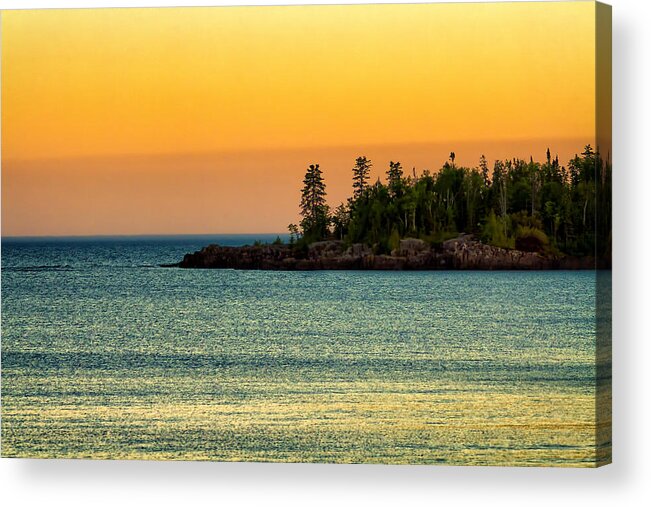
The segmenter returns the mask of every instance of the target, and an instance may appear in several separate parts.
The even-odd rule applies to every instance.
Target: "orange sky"
[[[302,176],[308,163],[321,163],[333,206],[350,194],[350,169],[356,156],[367,155],[374,161],[374,175],[383,174],[390,159],[402,161],[405,167],[437,169],[453,149],[460,164],[475,165],[482,152],[490,159],[517,156],[543,159],[547,145],[564,161],[594,139],[595,121],[594,2],[134,9],[14,11],[2,13],[2,235],[47,235],[283,232],[290,221],[295,221]]]

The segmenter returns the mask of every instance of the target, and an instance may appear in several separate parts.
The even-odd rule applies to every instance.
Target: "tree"
[[[484,181],[485,186],[489,186],[489,169],[486,157],[482,154],[480,158],[479,165],[480,170]]]
[[[294,245],[298,240],[300,237],[299,229],[297,225],[292,223],[288,225],[288,230],[290,234],[290,245]]]
[[[399,191],[402,184],[403,174],[403,170],[400,162],[396,162],[390,161],[389,169],[387,172],[388,182],[388,186],[395,198]]]
[[[304,185],[301,195],[300,209],[302,218],[301,225],[303,236],[309,241],[317,241],[326,237],[329,222],[328,215],[328,207],[325,200],[326,190],[324,179],[318,164],[311,164],[307,170],[303,181]]]
[[[475,169],[464,171],[463,185],[462,189],[464,194],[465,194],[467,223],[465,231],[472,232],[478,227],[477,218],[477,212],[480,206],[481,191],[484,184],[482,175]]]
[[[537,200],[541,185],[541,172],[540,165],[534,162],[532,158],[531,159],[528,168],[530,188],[531,214],[533,217],[537,211]],[[550,156],[547,157],[550,159]],[[549,156],[549,149],[548,154]]]
[[[342,240],[347,232],[350,219],[349,211],[345,205],[342,202],[336,209],[331,219],[334,229],[334,234],[338,239]]]
[[[358,157],[355,162],[355,166],[353,168],[353,200],[358,199],[368,187],[369,174],[372,164],[370,160],[365,157]]]
[[[328,237],[330,224],[337,238],[349,243],[363,243],[371,247],[376,254],[390,253],[405,236],[420,238],[432,243],[438,243],[461,232],[476,234],[488,243],[505,248],[534,248],[572,255],[596,255],[608,260],[611,252],[611,208],[612,169],[609,161],[605,160],[588,145],[565,166],[561,166],[557,155],[553,160],[551,150],[547,149],[545,163],[518,159],[496,160],[490,179],[486,157],[482,155],[477,168],[456,166],[453,154],[438,172],[423,171],[419,176],[405,177],[400,162],[390,162],[386,181],[368,185],[370,162],[366,157],[357,157],[353,174],[353,197],[338,206],[330,217],[325,199],[327,193],[319,165],[311,165],[306,173],[301,198],[301,238],[298,225],[290,224],[290,245],[300,241],[299,247]]]
[[[506,220],[508,205],[508,194],[507,177],[508,173],[507,168],[504,162],[497,160],[494,166],[491,187],[497,197],[498,207],[503,231],[506,236]]]

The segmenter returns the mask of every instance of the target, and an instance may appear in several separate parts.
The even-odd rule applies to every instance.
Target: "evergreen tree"
[[[326,188],[322,173],[318,164],[311,164],[307,170],[303,181],[304,185],[301,195],[300,207],[302,219],[301,224],[303,235],[308,241],[317,241],[325,238],[327,234],[328,222],[328,207],[326,203]]]
[[[353,168],[353,200],[358,199],[368,187],[369,174],[372,164],[370,160],[365,157],[358,157],[355,162],[355,166]]]
[[[336,237],[350,243],[363,243],[373,248],[375,253],[390,253],[403,237],[417,237],[435,244],[461,233],[471,233],[487,243],[504,248],[537,249],[572,255],[596,255],[601,258],[611,258],[611,209],[612,169],[610,161],[605,161],[588,145],[565,166],[561,166],[557,156],[553,159],[548,148],[545,163],[518,159],[496,160],[490,180],[486,158],[481,156],[478,168],[456,167],[452,155],[437,172],[413,173],[413,177],[405,177],[400,163],[391,161],[387,174],[387,182],[368,185],[370,162],[364,157],[357,158],[353,172],[353,194],[348,205],[341,204],[329,218],[323,176],[318,165],[311,165],[307,171],[301,196],[301,228],[304,237],[299,241],[299,226],[290,226],[290,243],[302,246],[328,237],[330,222]]]
[[[487,161],[485,156],[482,154],[480,158],[479,166],[484,182],[485,186],[489,186],[489,169]]]
[[[345,205],[342,202],[335,210],[331,220],[334,228],[334,233],[337,239],[343,240],[348,231],[349,219],[350,221],[349,211]]]
[[[396,196],[399,192],[401,185],[402,187],[403,174],[403,170],[400,162],[396,162],[390,161],[389,169],[387,172],[388,182],[388,186],[393,195]]]
[[[299,229],[297,225],[292,223],[288,225],[288,230],[290,234],[290,245],[294,245],[298,240],[300,237]]]

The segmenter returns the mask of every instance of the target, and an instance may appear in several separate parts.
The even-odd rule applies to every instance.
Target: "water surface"
[[[291,272],[165,269],[158,264],[175,262],[213,240],[228,245],[253,241],[249,237],[120,238],[52,240],[2,240],[2,455],[26,457],[172,459],[594,466],[595,456],[595,274],[591,272]]]

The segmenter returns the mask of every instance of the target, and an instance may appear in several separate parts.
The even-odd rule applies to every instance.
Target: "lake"
[[[595,367],[595,273],[590,271],[502,272],[429,272],[329,271],[298,272],[195,270],[156,267],[162,263],[173,263],[210,242],[236,245],[254,241],[248,236],[2,240],[2,456],[13,457],[431,464],[593,466],[596,460]]]

